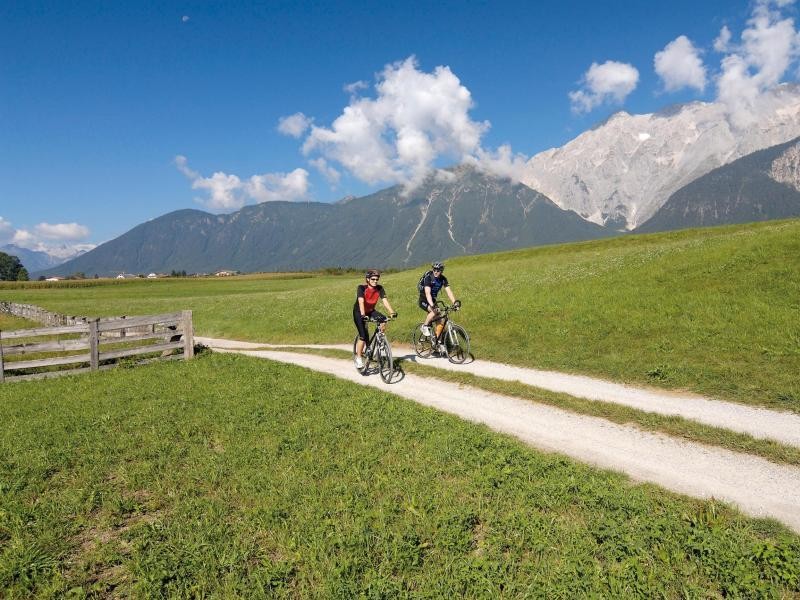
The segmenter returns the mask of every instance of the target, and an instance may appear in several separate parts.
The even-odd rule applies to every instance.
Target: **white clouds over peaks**
[[[602,64],[593,63],[587,71],[581,81],[583,88],[569,93],[573,111],[579,114],[588,112],[605,103],[614,103],[621,104],[630,93],[636,88],[639,78],[639,73],[637,69],[629,64],[609,60]]]
[[[721,73],[717,81],[718,99],[728,107],[734,125],[745,126],[754,121],[761,108],[762,94],[779,83],[800,52],[800,39],[792,18],[783,18],[780,10],[792,2],[785,0],[758,0],[746,28],[742,33],[740,45],[731,45],[729,35],[726,43],[722,43],[724,30],[714,47],[726,48],[731,52],[721,60]]]
[[[686,36],[681,35],[670,43],[661,51],[654,56],[654,67],[656,72],[662,80],[666,91],[671,92],[687,87],[696,89],[701,92],[706,88],[706,71],[698,51]]]
[[[490,127],[488,122],[475,122],[468,116],[473,103],[470,93],[447,66],[439,66],[431,73],[420,72],[415,57],[386,66],[375,85],[376,98],[352,97],[349,104],[329,128],[313,126],[303,145],[303,151],[307,156],[317,153],[327,160],[336,162],[357,178],[370,184],[389,183],[417,184],[430,172],[438,158],[445,156],[460,161],[476,152],[483,134]],[[361,85],[347,87],[351,93],[357,92]]]
[[[91,235],[88,227],[75,223],[66,223],[52,224],[43,222],[33,227],[33,231],[13,227],[11,223],[0,216],[0,245],[11,244],[24,248],[48,253],[55,256],[66,255],[72,255],[79,250],[87,250],[93,248],[94,244],[82,243]]]
[[[175,159],[176,166],[192,183],[192,189],[203,190],[208,193],[208,199],[199,201],[211,210],[227,211],[240,209],[251,200],[259,203],[268,201],[283,200],[291,201],[306,198],[308,193],[308,172],[300,167],[289,173],[274,173],[252,176],[246,180],[241,180],[238,176],[217,171],[210,177],[204,178],[197,172],[189,168],[186,157],[178,155]]]
[[[34,231],[35,235],[46,240],[63,241],[76,241],[88,238],[90,229],[77,223],[50,224],[43,222],[35,226]]]

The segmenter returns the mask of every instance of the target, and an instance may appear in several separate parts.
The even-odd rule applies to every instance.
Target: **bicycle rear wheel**
[[[388,342],[384,342],[378,347],[377,351],[380,376],[385,383],[390,383],[394,374],[394,368],[391,350]]]
[[[445,345],[447,352],[447,356],[450,361],[457,364],[463,363],[470,355],[470,346],[469,337],[466,331],[459,325],[452,324],[444,336]]]
[[[425,323],[419,323],[412,332],[412,344],[417,355],[422,358],[428,358],[432,355],[433,347],[429,336],[422,336],[421,327]]]

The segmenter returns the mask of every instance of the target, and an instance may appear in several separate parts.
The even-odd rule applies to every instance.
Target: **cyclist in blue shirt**
[[[460,302],[455,297],[449,285],[448,279],[443,274],[444,268],[444,264],[438,261],[433,263],[431,272],[427,273],[423,279],[422,284],[422,291],[419,298],[418,304],[421,309],[427,313],[425,321],[422,327],[422,334],[430,337],[431,331],[429,326],[432,320],[436,318],[438,312],[436,308],[436,299],[439,292],[444,289],[452,304],[460,306]]]

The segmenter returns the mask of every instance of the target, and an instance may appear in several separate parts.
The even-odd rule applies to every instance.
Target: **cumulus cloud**
[[[730,48],[730,41],[732,36],[731,32],[727,26],[723,26],[718,36],[714,41],[713,46],[714,50],[721,53],[727,53]]]
[[[352,96],[349,104],[329,127],[312,126],[303,144],[303,152],[308,156],[316,155],[338,164],[358,179],[370,184],[401,183],[413,188],[431,171],[439,158],[446,157],[459,161],[474,154],[480,146],[481,138],[490,123],[473,121],[468,114],[474,103],[469,91],[447,66],[439,66],[431,73],[420,71],[416,60],[413,56],[403,61],[387,65],[379,75],[375,86],[376,98]],[[350,85],[350,92],[356,92],[360,87]]]
[[[83,240],[88,238],[90,232],[88,228],[75,222],[71,223],[51,224],[43,222],[35,226],[34,231],[38,237],[49,240],[62,241],[72,241]]]
[[[639,78],[639,73],[637,69],[629,64],[609,60],[602,64],[593,63],[587,71],[581,81],[583,88],[569,93],[573,112],[580,114],[587,113],[603,104],[612,103],[621,104],[630,93],[636,88]]]
[[[321,157],[309,160],[309,164],[315,167],[332,186],[336,186],[340,182],[341,175],[339,171],[333,167],[329,165],[327,161],[324,158]]]
[[[800,39],[792,18],[782,16],[782,9],[792,2],[785,0],[758,0],[741,36],[741,43],[733,45],[729,38],[722,44],[722,33],[715,47],[726,48],[730,51],[721,61],[721,72],[717,80],[718,100],[727,107],[734,125],[744,127],[754,122],[762,107],[765,92],[779,83],[800,52]]]
[[[198,201],[211,210],[228,211],[240,209],[250,201],[263,202],[281,200],[293,201],[307,198],[309,184],[307,170],[299,168],[289,173],[271,173],[252,176],[244,181],[235,175],[217,171],[209,177],[204,177],[189,167],[186,157],[178,155],[175,159],[176,167],[192,182],[192,189],[203,190],[208,194],[208,198]]]
[[[483,170],[498,176],[511,179],[516,181],[520,181],[525,173],[525,169],[528,158],[526,155],[513,152],[510,145],[505,144],[500,146],[497,150],[493,151],[482,149],[478,150],[475,157],[471,158],[468,162]]]
[[[85,241],[91,235],[88,227],[75,223],[69,223],[51,224],[44,222],[37,225],[31,230],[23,228],[15,228],[12,223],[0,216],[0,245],[11,244],[23,248],[47,253],[53,256],[66,257],[75,255],[78,251],[88,251],[96,246]]]
[[[278,130],[285,135],[288,135],[295,138],[301,137],[309,127],[311,124],[312,120],[301,112],[299,112],[287,117],[283,117],[279,119]]]
[[[706,69],[699,55],[699,51],[686,36],[681,35],[670,43],[662,50],[656,53],[654,59],[654,67],[656,72],[660,77],[667,92],[676,91],[686,87],[696,89],[701,92],[706,88]]]
[[[369,88],[369,84],[362,80],[360,80],[352,83],[347,84],[343,87],[344,91],[351,95],[357,94],[359,91],[364,90]]]

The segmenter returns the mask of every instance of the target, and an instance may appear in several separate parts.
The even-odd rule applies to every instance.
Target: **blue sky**
[[[226,213],[244,204],[277,199],[331,201],[418,179],[427,168],[451,164],[469,156],[513,164],[548,148],[561,145],[615,111],[652,112],[672,103],[717,99],[723,58],[744,53],[742,32],[755,29],[759,9],[767,16],[766,31],[784,23],[795,34],[796,7],[788,0],[631,2],[267,2],[31,2],[3,2],[0,15],[0,240],[39,249],[104,242],[149,219],[186,207]],[[796,40],[786,50],[788,64],[776,67],[778,81],[796,80]],[[653,58],[682,36],[669,56],[683,61],[676,67],[665,60],[658,74]],[[753,82],[764,67],[751,61],[744,66]],[[759,79],[759,87],[776,81],[774,73]]]

